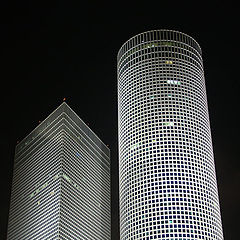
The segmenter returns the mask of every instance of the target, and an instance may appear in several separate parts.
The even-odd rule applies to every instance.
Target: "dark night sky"
[[[239,109],[239,77],[237,73],[239,66],[239,31],[237,7],[230,0],[224,4],[219,1],[210,1],[205,5],[200,1],[192,1],[188,3],[181,1],[142,1],[114,2],[110,3],[86,1],[49,1],[46,5],[41,1],[23,1],[2,4],[1,37],[2,42],[0,46],[2,59],[1,70],[1,128],[1,149],[2,155],[0,179],[1,194],[0,203],[0,239],[6,239],[7,225],[15,144],[17,140],[21,140],[37,126],[39,120],[45,119],[62,101],[65,96],[69,105],[111,149],[112,185],[112,240],[119,240],[118,201],[117,113],[117,87],[116,58],[118,50],[124,42],[134,35],[144,31],[156,29],[172,29],[181,31],[190,35],[198,41],[202,48],[208,97],[209,108],[213,141],[225,240],[240,239],[237,235],[239,231],[240,175],[240,163],[238,154],[240,129],[237,116]]]

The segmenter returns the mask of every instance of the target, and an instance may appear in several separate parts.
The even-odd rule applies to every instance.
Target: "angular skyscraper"
[[[7,240],[48,240],[52,239],[97,240],[110,240],[111,223],[110,218],[110,151],[97,136],[93,133],[67,104],[64,102],[51,114],[33,131],[22,141],[16,147],[11,198]]]
[[[142,33],[133,37],[123,44],[118,54],[118,105],[119,139],[119,163],[120,201],[120,240],[140,239],[189,240],[222,240],[223,238],[217,186],[211,136],[201,50],[197,42],[188,35],[176,31],[164,30],[157,30]]]

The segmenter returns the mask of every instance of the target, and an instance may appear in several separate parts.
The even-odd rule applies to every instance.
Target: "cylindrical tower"
[[[193,38],[180,32],[168,30],[155,30],[136,35],[123,44],[118,54],[118,113],[119,135],[119,171],[120,193],[120,240],[140,239],[189,240],[222,240],[223,238],[217,186],[209,120],[203,66],[200,46]]]

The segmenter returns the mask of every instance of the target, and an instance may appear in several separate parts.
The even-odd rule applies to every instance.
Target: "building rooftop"
[[[40,122],[38,126],[32,131],[21,141],[16,145],[16,153],[20,152],[22,150],[38,135],[44,130],[58,117],[65,114],[73,120],[91,141],[101,149],[102,149],[104,153],[108,156],[110,156],[110,150],[100,139],[83,121],[69,106],[66,102],[63,102],[60,106],[55,109],[44,121]]]

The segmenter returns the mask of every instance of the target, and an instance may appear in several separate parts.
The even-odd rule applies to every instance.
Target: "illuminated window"
[[[53,180],[55,180],[59,178],[59,174],[56,174],[53,178]]]
[[[67,180],[69,182],[71,182],[71,179],[65,174],[63,174],[63,178]]]
[[[174,80],[167,80],[168,85],[169,84],[180,85],[182,83],[180,81]]]
[[[164,62],[167,64],[173,64],[173,61],[170,61],[168,60]]]
[[[166,122],[162,124],[165,126],[174,126],[174,123],[172,122]]]
[[[30,198],[34,197],[35,192],[33,192],[30,196]]]
[[[131,149],[134,149],[138,147],[139,147],[140,143],[137,143],[133,145],[129,148]]]

